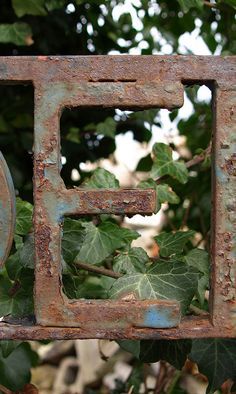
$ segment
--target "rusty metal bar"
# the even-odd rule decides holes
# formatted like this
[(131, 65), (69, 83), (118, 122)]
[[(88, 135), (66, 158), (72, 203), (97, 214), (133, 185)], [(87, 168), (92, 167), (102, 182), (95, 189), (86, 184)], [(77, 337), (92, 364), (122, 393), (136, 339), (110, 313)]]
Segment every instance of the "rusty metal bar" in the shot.
[(236, 333), (229, 326), (220, 328), (217, 326), (213, 326), (208, 317), (187, 316), (189, 317), (183, 317), (178, 327), (166, 329), (146, 328), (139, 328), (135, 327), (125, 328), (110, 328), (106, 329), (88, 328), (85, 329), (72, 327), (44, 327), (39, 325), (27, 326), (20, 323), (16, 324), (16, 320), (13, 324), (1, 323), (0, 335), (0, 339), (11, 339), (32, 340), (53, 339), (51, 340), (62, 339), (87, 339), (91, 338), (106, 339), (172, 339), (195, 338), (215, 338), (219, 337), (226, 338), (230, 338), (234, 337)]
[(214, 105), (215, 127), (213, 135), (213, 145), (214, 149), (213, 156), (214, 160), (213, 195), (215, 200), (213, 206), (213, 227), (214, 231), (212, 235), (212, 256), (214, 263), (212, 266), (212, 284), (211, 303), (212, 321), (214, 325), (225, 327), (230, 327), (236, 332), (236, 86), (227, 82), (217, 86), (214, 93)]
[(98, 214), (107, 213), (121, 215), (126, 214), (130, 215), (141, 214), (149, 215), (156, 211), (156, 192), (152, 189), (140, 190), (142, 189), (129, 189), (111, 190), (107, 189), (91, 190), (85, 190), (79, 189), (67, 190), (63, 194), (63, 201), (68, 201), (68, 204), (65, 203), (63, 215), (76, 214)]

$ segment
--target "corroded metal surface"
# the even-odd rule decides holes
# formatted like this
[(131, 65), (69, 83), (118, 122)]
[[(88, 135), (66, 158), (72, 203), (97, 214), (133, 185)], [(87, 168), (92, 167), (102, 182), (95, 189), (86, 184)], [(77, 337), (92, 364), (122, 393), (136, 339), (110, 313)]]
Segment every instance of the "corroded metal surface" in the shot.
[(0, 151), (0, 267), (3, 265), (10, 251), (12, 243), (15, 223), (15, 193), (11, 175), (5, 160)]
[[(0, 329), (0, 338), (50, 339), (71, 338), (142, 338), (232, 337), (236, 335), (236, 295), (235, 274), (236, 253), (235, 249), (236, 221), (236, 187), (235, 183), (236, 169), (235, 91), (236, 81), (236, 57), (159, 56), (107, 56), (77, 57), (42, 57), (1, 57), (0, 62), (0, 80), (4, 83), (33, 83), (35, 90), (34, 190), (35, 275), (35, 310), (37, 325), (30, 327), (2, 323)], [(68, 300), (62, 292), (61, 281), (61, 225), (64, 215), (105, 213), (126, 214), (149, 214), (155, 210), (155, 193), (151, 190), (93, 190), (79, 189), (67, 190), (60, 176), (60, 139), (59, 120), (62, 110), (66, 107), (88, 107), (133, 109), (160, 108), (174, 109), (182, 106), (184, 85), (191, 85), (195, 83), (208, 85), (214, 93), (213, 103), (215, 116), (214, 138), (213, 195), (212, 275), (210, 301), (211, 306), (210, 315), (205, 318), (184, 318), (179, 325), (180, 316), (179, 305), (174, 301), (121, 301)]]

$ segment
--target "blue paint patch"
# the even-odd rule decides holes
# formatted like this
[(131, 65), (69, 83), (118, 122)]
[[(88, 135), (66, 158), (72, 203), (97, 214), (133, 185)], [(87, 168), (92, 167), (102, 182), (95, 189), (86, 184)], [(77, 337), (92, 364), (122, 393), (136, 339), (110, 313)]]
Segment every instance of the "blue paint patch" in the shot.
[(145, 312), (144, 317), (144, 327), (151, 328), (169, 328), (177, 326), (179, 323), (179, 318), (177, 313), (176, 316), (173, 316), (173, 311), (171, 308), (171, 316), (169, 310), (161, 310), (156, 306), (150, 306), (148, 310)]

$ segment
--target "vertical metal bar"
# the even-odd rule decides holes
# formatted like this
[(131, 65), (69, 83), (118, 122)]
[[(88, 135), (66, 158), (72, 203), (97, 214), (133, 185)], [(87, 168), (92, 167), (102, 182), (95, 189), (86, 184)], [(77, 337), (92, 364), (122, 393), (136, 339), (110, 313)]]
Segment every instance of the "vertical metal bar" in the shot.
[(213, 108), (215, 119), (215, 123), (213, 137), (213, 198), (212, 243), (212, 278), (211, 285), (212, 289), (211, 304), (212, 318), (213, 324), (222, 327), (232, 327), (234, 334), (236, 333), (236, 87), (228, 84), (217, 86), (215, 90)]

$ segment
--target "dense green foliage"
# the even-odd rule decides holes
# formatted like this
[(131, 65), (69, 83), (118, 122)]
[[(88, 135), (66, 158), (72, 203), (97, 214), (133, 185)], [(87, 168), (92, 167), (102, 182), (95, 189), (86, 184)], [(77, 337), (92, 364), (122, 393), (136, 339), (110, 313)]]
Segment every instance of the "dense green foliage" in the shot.
[[(197, 98), (198, 87), (186, 88), (186, 93), (194, 108), (194, 113), (187, 119), (181, 119), (176, 110), (169, 114), (170, 120), (175, 122), (180, 135), (185, 137), (185, 149), (188, 153), (188, 164), (186, 157), (171, 138), (169, 145), (161, 143), (154, 144), (152, 153), (141, 159), (136, 169), (147, 176), (137, 185), (142, 188), (151, 187), (157, 189), (158, 211), (163, 203), (168, 203), (164, 231), (154, 237), (159, 251), (157, 259), (151, 259), (143, 248), (132, 247), (131, 242), (139, 236), (137, 232), (121, 226), (123, 220), (106, 215), (76, 219), (68, 217), (64, 222), (62, 249), (64, 291), (69, 298), (114, 298), (123, 296), (130, 292), (140, 299), (152, 298), (175, 299), (181, 302), (182, 315), (209, 309), (204, 294), (209, 285), (210, 191), (210, 163), (211, 113), (209, 105)], [(183, 46), (180, 37), (193, 31), (202, 38), (209, 52), (213, 54), (236, 54), (235, 0), (217, 1), (215, 7), (210, 1), (196, 0), (162, 1), (134, 0), (127, 9), (121, 8), (125, 1), (41, 0), (0, 0), (0, 55), (87, 55), (117, 53), (137, 53), (146, 55), (160, 53), (191, 54), (191, 49)], [(6, 320), (23, 319), (30, 321), (34, 320), (33, 295), (34, 260), (33, 255), (32, 212), (33, 90), (30, 86), (0, 86), (0, 148), (6, 159), (14, 180), (17, 196), (17, 220), (13, 247), (6, 265), (0, 272), (0, 316), (7, 316)], [(153, 126), (162, 127), (162, 120), (158, 111), (154, 110), (118, 115), (112, 110), (103, 111), (77, 110), (64, 112), (61, 121), (62, 155), (67, 158), (61, 173), (67, 187), (119, 188), (119, 181), (106, 170), (99, 168), (89, 174), (81, 169), (81, 163), (108, 157), (116, 150), (115, 136), (131, 130), (134, 139), (141, 143), (150, 142)], [(180, 370), (183, 366), (187, 357), (198, 363), (199, 370), (209, 378), (209, 392), (213, 392), (228, 378), (236, 380), (236, 360), (235, 340), (206, 340), (156, 341), (120, 341), (120, 346), (129, 351), (142, 362), (153, 362), (164, 359)], [(28, 344), (2, 341), (0, 349), (0, 383), (13, 390), (19, 389), (30, 380), (30, 367), (36, 364), (36, 357)], [(109, 267), (120, 276), (117, 280), (79, 269), (79, 262), (100, 267)], [(136, 363), (126, 387), (117, 388), (117, 394), (133, 385), (137, 394), (142, 381), (140, 363)], [(74, 182), (70, 174), (74, 168), (79, 172), (80, 180)], [(201, 160), (189, 163), (196, 155), (201, 155)], [(179, 160), (173, 160), (173, 152), (178, 152)]]

